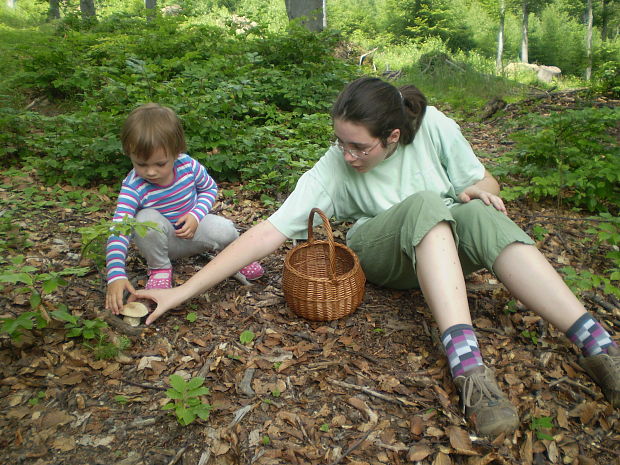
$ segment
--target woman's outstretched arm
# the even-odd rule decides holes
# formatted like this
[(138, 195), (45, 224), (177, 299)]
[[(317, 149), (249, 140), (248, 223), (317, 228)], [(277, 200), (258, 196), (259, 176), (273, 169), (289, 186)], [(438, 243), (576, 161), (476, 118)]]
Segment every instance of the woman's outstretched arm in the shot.
[(263, 258), (276, 250), (286, 241), (287, 237), (280, 233), (270, 222), (266, 220), (251, 228), (229, 245), (191, 278), (182, 285), (171, 289), (159, 290), (142, 290), (134, 292), (132, 300), (147, 298), (157, 302), (157, 308), (147, 317), (146, 324), (150, 324), (170, 309), (199, 294), (216, 285), (248, 264), (252, 262)]

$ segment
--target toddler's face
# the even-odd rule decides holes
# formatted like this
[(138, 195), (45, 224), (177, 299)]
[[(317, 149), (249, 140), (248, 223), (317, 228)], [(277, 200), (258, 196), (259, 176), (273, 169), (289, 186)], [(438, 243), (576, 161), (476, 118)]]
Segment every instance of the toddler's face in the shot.
[(168, 156), (162, 147), (152, 153), (150, 157), (146, 160), (139, 159), (133, 155), (130, 156), (134, 169), (137, 175), (143, 178), (150, 183), (165, 186), (171, 184), (174, 180), (174, 158)]

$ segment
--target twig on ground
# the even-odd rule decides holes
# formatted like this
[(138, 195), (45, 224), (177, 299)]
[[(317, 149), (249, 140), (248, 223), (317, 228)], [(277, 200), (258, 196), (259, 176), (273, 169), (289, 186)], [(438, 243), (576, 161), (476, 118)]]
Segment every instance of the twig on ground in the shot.
[(129, 336), (138, 336), (142, 334), (143, 328), (137, 327), (133, 327), (126, 323), (122, 320), (114, 315), (108, 310), (105, 310), (102, 314), (104, 321), (114, 327), (122, 333)]
[(583, 293), (583, 296), (592, 302), (597, 304), (604, 309), (610, 312), (613, 312), (616, 307), (611, 303), (608, 302), (604, 300), (600, 297), (595, 294), (591, 293)]
[(356, 449), (362, 445), (363, 443), (370, 435), (374, 430), (375, 429), (370, 429), (364, 436), (359, 439), (348, 448), (337, 460), (333, 461), (330, 465), (337, 465), (351, 453)]
[(185, 451), (186, 451), (187, 447), (185, 446), (178, 450), (177, 452), (173, 458), (168, 464), (169, 465), (174, 465), (178, 462)]
[(210, 449), (207, 449), (206, 451), (202, 453), (198, 463), (198, 465), (206, 465), (210, 459), (211, 453)]
[(342, 387), (357, 390), (386, 401), (391, 403), (408, 406), (412, 406), (417, 407), (419, 403), (425, 404), (419, 400), (418, 403), (412, 402), (408, 400), (401, 397), (395, 397), (380, 393), (364, 386), (360, 386), (337, 380), (329, 379), (328, 381), (333, 384)]
[(157, 419), (156, 417), (151, 417), (149, 418), (139, 418), (133, 421), (126, 426), (127, 429), (135, 428), (139, 428), (152, 425), (156, 423)]
[(243, 394), (249, 397), (253, 397), (256, 395), (254, 390), (252, 389), (251, 384), (255, 372), (255, 368), (247, 368), (239, 385), (239, 391)]
[(207, 359), (202, 367), (199, 371), (197, 376), (204, 378), (206, 378), (206, 375), (209, 373), (211, 366), (217, 357), (217, 354), (225, 349), (228, 343), (220, 343), (216, 348), (212, 350)]
[(162, 387), (149, 385), (138, 383), (122, 378), (121, 377), (121, 381), (125, 383), (133, 386), (140, 387), (146, 389), (157, 390), (164, 391), (168, 389), (164, 387)]
[(550, 383), (549, 384), (550, 387), (554, 386), (560, 383), (565, 383), (578, 388), (587, 393), (591, 396), (595, 398), (598, 397), (596, 392), (581, 384), (567, 377), (562, 377)]

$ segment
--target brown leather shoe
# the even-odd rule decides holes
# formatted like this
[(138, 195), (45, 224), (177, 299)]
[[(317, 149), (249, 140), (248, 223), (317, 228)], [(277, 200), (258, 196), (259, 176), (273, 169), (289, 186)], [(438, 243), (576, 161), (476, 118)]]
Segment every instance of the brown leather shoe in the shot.
[(514, 431), (519, 424), (519, 418), (515, 408), (501, 391), (496, 382), (493, 370), (485, 366), (457, 377), (453, 380), (461, 395), (461, 402), (465, 415), (473, 424), (480, 435), (491, 437), (495, 437), (501, 433), (508, 433)]
[(606, 398), (614, 408), (620, 407), (620, 348), (616, 346), (610, 346), (607, 354), (603, 353), (592, 356), (584, 357), (580, 357), (579, 364), (601, 389)]

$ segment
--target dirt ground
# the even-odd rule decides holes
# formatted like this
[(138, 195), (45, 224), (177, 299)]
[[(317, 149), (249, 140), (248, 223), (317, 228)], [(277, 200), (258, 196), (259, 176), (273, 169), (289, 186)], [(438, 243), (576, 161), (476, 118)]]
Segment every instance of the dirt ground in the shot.
[[(280, 284), (286, 248), (262, 261), (267, 273), (250, 287), (231, 278), (132, 336), (122, 327), (109, 326), (109, 338), (128, 337), (132, 345), (113, 359), (99, 360), (78, 340), (67, 338), (62, 324), (54, 321), (47, 329), (27, 332), (18, 343), (4, 335), (0, 340), (0, 464), (83, 465), (373, 464), (620, 464), (620, 417), (576, 363), (578, 353), (563, 335), (528, 310), (513, 304), (505, 288), (489, 273), (481, 272), (468, 277), (468, 297), (484, 360), (495, 369), (501, 386), (518, 409), (521, 421), (518, 431), (491, 441), (476, 437), (464, 420), (440, 344), (438, 331), (419, 291), (395, 291), (368, 284), (363, 302), (351, 316), (330, 323), (310, 322), (295, 315), (284, 303)], [(552, 264), (602, 272), (606, 265), (602, 256), (581, 241), (588, 222), (584, 216), (551, 205), (509, 204), (510, 216), (530, 234), (535, 225), (543, 225), (548, 233), (537, 242)], [(76, 230), (110, 215), (115, 201), (101, 197), (105, 208), (88, 216), (65, 205), (41, 207), (35, 221), (24, 219), (19, 226), (35, 245), (22, 251), (30, 261), (53, 270), (79, 264), (80, 237)], [(202, 376), (211, 393), (203, 398), (213, 407), (209, 418), (182, 427), (169, 411), (163, 411), (170, 374), (187, 378)], [(73, 279), (47, 306), (64, 303), (73, 314), (88, 318), (103, 317), (104, 288), (96, 268), (86, 276)], [(223, 185), (239, 194), (219, 201), (215, 209), (245, 229), (270, 212), (239, 185)], [(462, 125), (475, 150), (485, 153), (487, 162), (506, 148), (505, 135), (492, 123)], [(587, 308), (598, 316), (617, 341), (620, 322), (618, 302), (601, 293), (591, 293), (583, 299)], [(28, 301), (7, 286), (0, 292), (1, 316), (14, 316), (28, 309)], [(28, 186), (46, 194), (35, 178), (4, 177), (0, 197), (6, 201)], [(203, 256), (176, 263), (175, 282), (181, 284), (207, 261)], [(144, 284), (145, 264), (132, 251), (127, 269), (139, 285)], [(347, 225), (335, 224), (336, 239), (342, 242)], [(256, 336), (250, 343), (241, 343), (240, 334), (249, 330)], [(188, 313), (195, 313), (196, 321), (188, 321)]]

